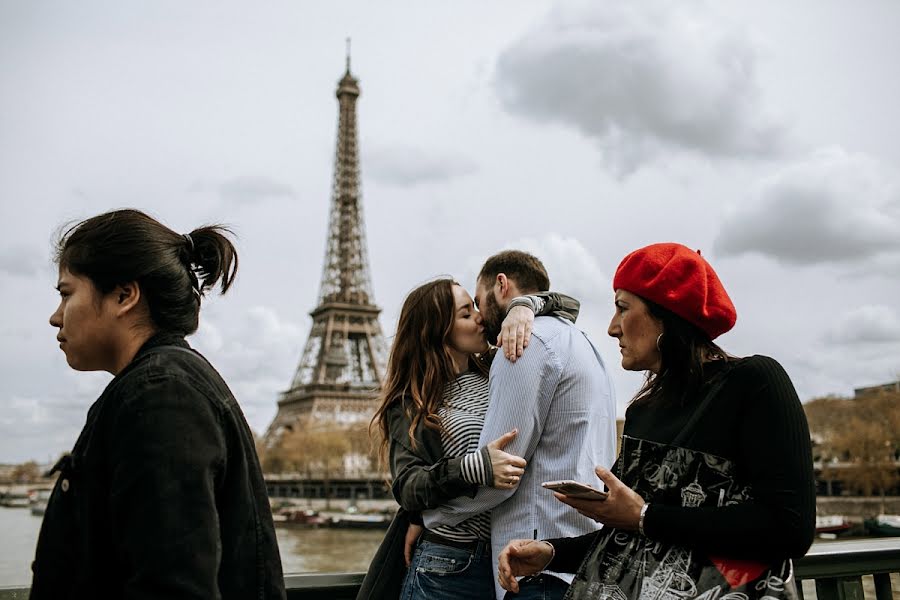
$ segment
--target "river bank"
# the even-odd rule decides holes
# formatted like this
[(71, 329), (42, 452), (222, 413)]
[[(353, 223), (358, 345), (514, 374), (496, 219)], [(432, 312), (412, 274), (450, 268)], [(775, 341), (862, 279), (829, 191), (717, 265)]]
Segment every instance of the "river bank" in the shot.
[(860, 497), (838, 496), (829, 497), (821, 496), (816, 499), (818, 515), (838, 515), (847, 517), (851, 520), (858, 521), (881, 514), (900, 514), (900, 497), (895, 496), (885, 497), (883, 507), (881, 497)]
[[(365, 571), (384, 534), (383, 530), (357, 530), (349, 529), (276, 527), (284, 573), (349, 572)], [(30, 566), (42, 518), (31, 514), (27, 508), (0, 508), (0, 529), (3, 533), (3, 542), (0, 546), (0, 587), (29, 585), (30, 581)], [(817, 503), (820, 514), (844, 516), (855, 522), (880, 512), (881, 498), (837, 498), (818, 498)], [(296, 500), (295, 505), (318, 511), (344, 511), (352, 503), (345, 500), (333, 500), (329, 503), (322, 499)], [(354, 503), (360, 512), (375, 512), (397, 506), (391, 501), (375, 501), (361, 500)], [(900, 514), (900, 498), (887, 498), (886, 507), (888, 513)]]
[[(325, 528), (297, 529), (277, 527), (276, 532), (284, 573), (351, 572), (361, 572), (366, 570), (384, 534), (384, 530), (358, 530)], [(27, 586), (31, 580), (30, 567), (41, 523), (41, 517), (31, 515), (30, 510), (23, 508), (0, 508), (0, 529), (3, 533), (3, 542), (0, 546), (0, 587)]]

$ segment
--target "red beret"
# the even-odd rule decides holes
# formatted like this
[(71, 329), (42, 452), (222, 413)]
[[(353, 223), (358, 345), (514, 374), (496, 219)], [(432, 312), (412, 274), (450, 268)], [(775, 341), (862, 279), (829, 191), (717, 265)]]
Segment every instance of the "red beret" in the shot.
[(677, 243), (658, 243), (636, 250), (625, 257), (618, 266), (613, 282), (613, 290), (622, 289), (658, 304), (698, 327), (713, 339), (730, 330), (736, 322), (736, 310), (726, 291), (714, 270), (698, 251), (694, 252), (687, 247)]

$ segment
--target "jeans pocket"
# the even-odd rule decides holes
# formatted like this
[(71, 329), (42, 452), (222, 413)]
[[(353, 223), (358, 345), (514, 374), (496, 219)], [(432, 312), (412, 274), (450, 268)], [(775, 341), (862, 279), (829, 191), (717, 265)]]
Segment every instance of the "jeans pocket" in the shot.
[(416, 572), (419, 573), (439, 576), (456, 575), (462, 573), (467, 570), (473, 559), (473, 555), (468, 551), (425, 542), (420, 547), (421, 553), (416, 565)]
[(423, 541), (417, 546), (411, 567), (404, 582), (401, 597), (405, 600), (458, 600), (462, 598), (469, 600), (495, 600), (495, 593), (490, 554), (483, 548), (476, 554), (469, 551)]

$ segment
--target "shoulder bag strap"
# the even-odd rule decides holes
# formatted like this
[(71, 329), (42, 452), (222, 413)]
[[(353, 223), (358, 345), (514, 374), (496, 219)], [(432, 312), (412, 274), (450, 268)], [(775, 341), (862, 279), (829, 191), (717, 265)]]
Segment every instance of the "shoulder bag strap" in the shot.
[(711, 386), (706, 394), (691, 416), (689, 420), (678, 435), (670, 444), (674, 446), (679, 446), (692, 434), (694, 429), (699, 421), (704, 415), (711, 402), (718, 393), (727, 380), (727, 376), (731, 369), (731, 365), (725, 365), (723, 371), (716, 375), (711, 382)]

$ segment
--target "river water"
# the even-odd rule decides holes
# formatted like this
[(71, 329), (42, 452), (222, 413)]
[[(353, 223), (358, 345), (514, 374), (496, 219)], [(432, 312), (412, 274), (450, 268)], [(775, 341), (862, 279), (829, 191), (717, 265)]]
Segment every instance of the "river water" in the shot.
[[(351, 572), (362, 572), (366, 570), (384, 534), (384, 530), (353, 530), (324, 528), (309, 529), (276, 527), (284, 573)], [(30, 567), (42, 518), (31, 515), (28, 509), (0, 508), (0, 584), (0, 588), (30, 585), (31, 576)], [(874, 599), (874, 588), (871, 576), (863, 577), (866, 600)], [(814, 581), (804, 581), (804, 597), (810, 600), (816, 598)], [(900, 578), (892, 573), (893, 600), (900, 600)]]
[[(321, 528), (315, 529), (289, 528), (277, 527), (277, 535), (284, 573), (341, 572), (361, 572), (366, 570), (384, 534), (385, 530), (356, 530)], [(31, 579), (30, 566), (33, 556), (42, 517), (32, 516), (28, 509), (0, 507), (0, 587), (29, 586)]]

